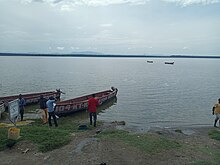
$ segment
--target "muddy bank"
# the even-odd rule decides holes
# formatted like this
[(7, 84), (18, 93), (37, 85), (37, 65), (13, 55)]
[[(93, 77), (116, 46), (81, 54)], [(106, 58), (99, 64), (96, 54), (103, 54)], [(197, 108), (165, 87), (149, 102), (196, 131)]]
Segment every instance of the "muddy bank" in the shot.
[[(117, 128), (123, 129), (123, 125), (119, 125), (116, 123), (103, 123), (102, 125), (90, 130), (86, 130), (79, 133), (72, 133), (70, 143), (58, 149), (44, 153), (38, 152), (38, 151), (35, 145), (27, 141), (18, 142), (12, 149), (7, 149), (0, 152), (1, 162), (2, 165), (14, 164), (18, 165), (29, 164), (36, 164), (43, 165), (41, 164), (53, 165), (67, 164), (88, 165), (96, 165), (105, 162), (106, 164), (117, 165), (128, 165), (157, 164), (161, 165), (170, 164), (176, 165), (191, 164), (195, 162), (202, 162), (200, 161), (216, 162), (215, 157), (215, 151), (220, 149), (220, 145), (218, 141), (211, 139), (208, 135), (209, 130), (220, 130), (210, 127), (191, 128), (167, 129), (153, 128), (149, 130), (149, 132), (144, 134), (157, 137), (158, 136), (165, 137), (169, 139), (177, 141), (182, 147), (165, 150), (155, 153), (146, 152), (134, 146), (129, 145), (118, 138), (110, 139), (112, 138), (100, 138), (96, 136), (107, 130), (118, 130)], [(138, 139), (143, 134), (137, 134)]]

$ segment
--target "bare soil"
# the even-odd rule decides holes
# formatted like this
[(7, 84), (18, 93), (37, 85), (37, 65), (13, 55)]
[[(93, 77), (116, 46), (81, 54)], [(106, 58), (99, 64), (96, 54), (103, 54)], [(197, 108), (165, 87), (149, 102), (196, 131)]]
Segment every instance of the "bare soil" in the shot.
[(198, 160), (211, 161), (214, 159), (211, 155), (204, 152), (199, 152), (194, 148), (209, 148), (220, 149), (220, 145), (218, 141), (208, 138), (208, 132), (212, 129), (219, 129), (217, 128), (208, 127), (196, 128), (188, 128), (179, 132), (174, 129), (163, 129), (153, 128), (147, 133), (152, 134), (159, 134), (175, 140), (186, 146), (179, 149), (168, 150), (155, 154), (150, 154), (133, 147), (127, 145), (122, 142), (96, 138), (95, 135), (99, 132), (110, 127), (116, 129), (114, 124), (105, 124), (95, 129), (80, 133), (72, 134), (72, 141), (67, 145), (63, 146), (63, 147), (49, 152), (43, 153), (38, 152), (36, 146), (26, 141), (22, 141), (18, 143), (11, 149), (7, 149), (4, 151), (0, 152), (0, 164), (3, 165), (13, 164), (18, 165), (34, 164), (39, 165), (68, 165), (72, 164), (77, 165), (98, 165), (103, 162), (109, 165), (169, 165), (182, 165), (189, 164)]

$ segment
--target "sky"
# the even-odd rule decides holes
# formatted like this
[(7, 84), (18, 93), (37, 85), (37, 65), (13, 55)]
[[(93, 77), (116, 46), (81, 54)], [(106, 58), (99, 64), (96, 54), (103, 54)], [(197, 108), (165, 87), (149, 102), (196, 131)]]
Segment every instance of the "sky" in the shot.
[(55, 53), (66, 54), (76, 52), (97, 52), (105, 54), (160, 55), (170, 55), (174, 54), (187, 55), (220, 55), (220, 0), (0, 0), (0, 52), (29, 53)]

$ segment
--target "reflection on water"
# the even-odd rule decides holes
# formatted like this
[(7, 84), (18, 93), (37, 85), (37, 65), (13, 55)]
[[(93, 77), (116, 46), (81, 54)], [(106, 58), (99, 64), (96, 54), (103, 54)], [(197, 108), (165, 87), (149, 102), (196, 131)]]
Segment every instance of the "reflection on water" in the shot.
[(108, 109), (112, 106), (117, 104), (117, 97), (115, 97), (113, 98), (107, 102), (103, 104), (97, 108), (97, 113), (100, 114), (98, 113), (103, 113), (104, 111), (104, 110)]

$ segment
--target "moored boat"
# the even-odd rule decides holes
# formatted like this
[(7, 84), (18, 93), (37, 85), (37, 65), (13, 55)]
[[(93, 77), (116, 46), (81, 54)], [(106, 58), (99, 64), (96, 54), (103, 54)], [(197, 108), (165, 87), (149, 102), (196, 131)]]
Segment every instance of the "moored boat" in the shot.
[(153, 63), (153, 61), (151, 60), (147, 60), (147, 63)]
[(173, 65), (175, 63), (173, 62), (165, 62), (165, 64), (169, 64)]
[[(25, 94), (21, 94), (24, 99), (25, 99), (26, 103), (26, 105), (29, 105), (38, 103), (39, 101), (40, 96), (42, 95), (47, 99), (49, 99), (49, 97), (55, 97), (56, 99), (60, 99), (61, 93), (63, 93), (60, 89), (56, 89), (56, 91), (50, 91), (46, 92), (34, 93)], [(0, 97), (0, 104), (3, 103), (4, 103), (7, 108), (8, 102), (9, 102), (19, 98), (19, 95), (12, 95), (14, 96), (10, 96)]]
[[(86, 110), (88, 106), (88, 99), (92, 97), (92, 94), (87, 95), (83, 96), (68, 100), (63, 101), (56, 103), (55, 109), (56, 115), (61, 116), (63, 115), (67, 115), (78, 111)], [(117, 88), (112, 87), (111, 90), (101, 91), (102, 92), (92, 93), (95, 94), (97, 99), (98, 99), (99, 105), (99, 106), (111, 100), (116, 97), (118, 90)]]

